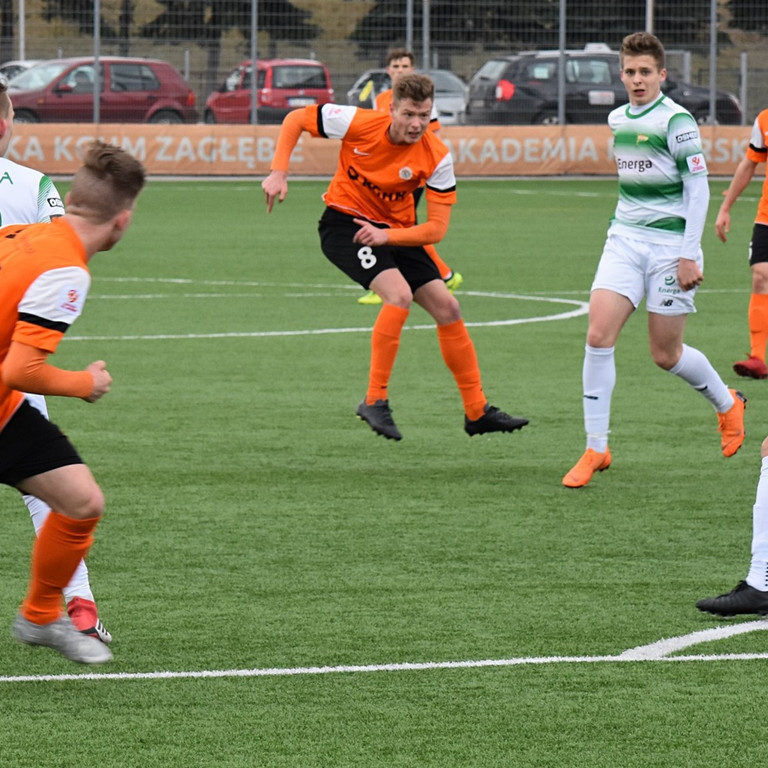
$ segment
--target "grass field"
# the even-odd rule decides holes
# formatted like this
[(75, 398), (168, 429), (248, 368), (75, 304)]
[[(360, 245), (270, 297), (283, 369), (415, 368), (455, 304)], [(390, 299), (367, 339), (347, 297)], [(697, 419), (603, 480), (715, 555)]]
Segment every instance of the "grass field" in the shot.
[[(730, 589), (747, 571), (760, 443), (768, 430), (768, 382), (738, 381), (748, 399), (746, 444), (733, 459), (722, 459), (713, 409), (677, 379), (655, 368), (648, 354), (644, 310), (629, 321), (618, 347), (611, 444), (615, 464), (584, 490), (567, 491), (560, 478), (582, 452), (581, 375), (588, 290), (615, 200), (616, 181), (465, 181), (441, 255), (466, 277), (459, 296), (474, 339), (491, 403), (531, 421), (521, 433), (470, 438), (464, 434), (461, 403), (424, 312), (413, 309), (389, 392), (403, 442), (384, 441), (353, 416), (366, 382), (370, 327), (377, 309), (356, 304), (360, 291), (324, 260), (316, 240), (322, 182), (293, 182), (286, 202), (267, 217), (257, 182), (151, 182), (139, 202), (132, 230), (114, 252), (96, 257), (87, 308), (53, 360), (66, 368), (105, 358), (114, 379), (113, 391), (96, 405), (52, 397), (48, 407), (91, 466), (107, 495), (107, 510), (88, 561), (103, 620), (114, 636), (115, 662), (94, 670), (77, 667), (50, 651), (15, 644), (8, 630), (25, 589), (32, 525), (15, 491), (1, 491), (4, 532), (0, 561), (0, 766), (174, 766), (299, 768), (638, 767), (754, 766), (764, 759), (765, 631), (728, 634), (728, 627), (768, 628), (763, 621), (719, 621), (694, 609), (696, 599)], [(706, 277), (686, 334), (733, 386), (732, 362), (748, 350), (746, 315), (750, 287), (746, 253), (758, 188), (736, 205), (730, 243), (715, 241), (712, 223), (724, 182), (715, 181), (705, 245)], [(706, 633), (650, 652), (625, 651), (698, 632)]]

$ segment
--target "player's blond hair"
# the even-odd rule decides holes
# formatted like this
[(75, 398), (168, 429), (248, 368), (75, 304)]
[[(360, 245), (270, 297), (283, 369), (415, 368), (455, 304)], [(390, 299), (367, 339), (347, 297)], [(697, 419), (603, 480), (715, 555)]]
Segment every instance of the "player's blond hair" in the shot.
[(660, 70), (665, 67), (665, 50), (663, 45), (657, 37), (651, 33), (647, 32), (636, 32), (625, 37), (622, 41), (620, 52), (620, 61), (623, 63), (625, 56), (638, 56), (647, 55), (652, 57)]
[(134, 203), (145, 183), (146, 171), (139, 161), (123, 149), (100, 141), (94, 141), (87, 150), (83, 165), (74, 175), (68, 197), (68, 212), (76, 214), (100, 223), (106, 222), (124, 210), (133, 208)]
[(411, 73), (398, 78), (393, 87), (393, 103), (396, 104), (404, 99), (409, 99), (416, 103), (420, 103), (429, 99), (434, 101), (434, 84), (431, 78), (424, 74)]

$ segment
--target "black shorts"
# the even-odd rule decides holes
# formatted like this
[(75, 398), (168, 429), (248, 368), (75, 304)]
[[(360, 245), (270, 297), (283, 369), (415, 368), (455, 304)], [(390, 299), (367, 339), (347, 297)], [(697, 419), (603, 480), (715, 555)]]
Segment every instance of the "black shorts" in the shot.
[(387, 269), (396, 268), (401, 272), (413, 292), (428, 282), (441, 279), (440, 273), (432, 260), (421, 246), (382, 246), (378, 247), (362, 246), (352, 241), (360, 226), (354, 223), (354, 217), (327, 207), (320, 220), (318, 227), (323, 252), (330, 261), (354, 281), (368, 289), (372, 280), (380, 273)]
[(768, 225), (760, 224), (756, 223), (753, 228), (753, 233), (749, 248), (749, 262), (750, 266), (755, 264), (768, 262)]
[(0, 432), (0, 483), (15, 487), (23, 480), (68, 465), (84, 463), (68, 439), (55, 424), (49, 421), (36, 409), (25, 400)]

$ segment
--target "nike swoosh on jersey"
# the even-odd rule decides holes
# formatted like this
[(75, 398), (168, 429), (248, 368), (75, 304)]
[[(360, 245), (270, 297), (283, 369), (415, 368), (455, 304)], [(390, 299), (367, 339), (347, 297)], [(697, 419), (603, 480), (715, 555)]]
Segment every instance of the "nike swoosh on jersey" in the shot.
[(357, 147), (353, 147), (353, 154), (360, 156), (370, 156), (371, 153), (360, 151)]

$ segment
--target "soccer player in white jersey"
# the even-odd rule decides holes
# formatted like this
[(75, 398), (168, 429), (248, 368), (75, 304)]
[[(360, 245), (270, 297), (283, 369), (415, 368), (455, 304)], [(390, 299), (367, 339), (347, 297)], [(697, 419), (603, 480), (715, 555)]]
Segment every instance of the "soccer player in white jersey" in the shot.
[(744, 441), (744, 412), (746, 400), (740, 392), (728, 388), (704, 354), (682, 342), (687, 315), (695, 311), (694, 295), (703, 278), (703, 256), (700, 245), (709, 199), (707, 169), (697, 125), (691, 114), (664, 95), (660, 87), (666, 76), (664, 47), (652, 33), (639, 32), (623, 38), (621, 50), (621, 78), (629, 95), (629, 103), (612, 111), (607, 119), (614, 136), (614, 152), (619, 176), (619, 198), (591, 290), (583, 375), (583, 399), (586, 451), (563, 479), (565, 487), (576, 488), (588, 485), (595, 472), (607, 470), (613, 461), (608, 445), (611, 397), (616, 377), (614, 350), (619, 334), (630, 315), (645, 297), (651, 354), (655, 364), (684, 380), (711, 403), (718, 415), (722, 454), (728, 458), (736, 453)]
[[(5, 157), (11, 142), (14, 126), (14, 110), (7, 91), (7, 81), (0, 79), (0, 227), (11, 225), (45, 222), (64, 214), (64, 206), (56, 187), (48, 176), (35, 170), (18, 164)], [(67, 588), (63, 591), (70, 619), (78, 629), (108, 644), (113, 638), (99, 619), (85, 562), (81, 560)], [(39, 531), (51, 511), (46, 503), (32, 495), (24, 495), (24, 501), (30, 513), (35, 530)], [(48, 414), (45, 398), (41, 395), (26, 393), (26, 399), (47, 418)]]

